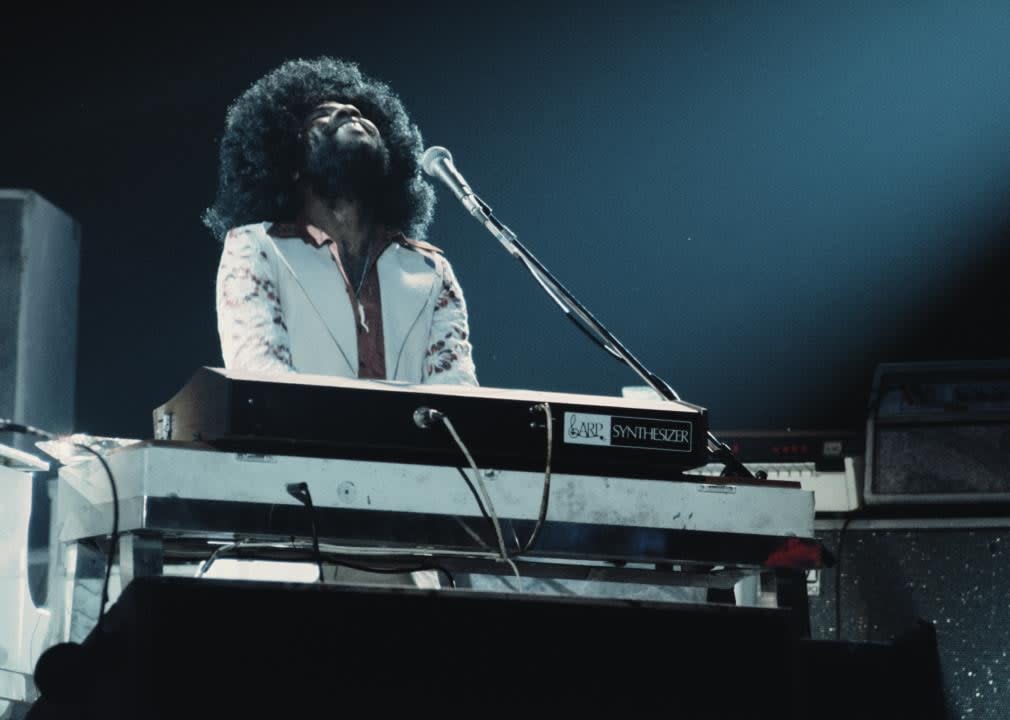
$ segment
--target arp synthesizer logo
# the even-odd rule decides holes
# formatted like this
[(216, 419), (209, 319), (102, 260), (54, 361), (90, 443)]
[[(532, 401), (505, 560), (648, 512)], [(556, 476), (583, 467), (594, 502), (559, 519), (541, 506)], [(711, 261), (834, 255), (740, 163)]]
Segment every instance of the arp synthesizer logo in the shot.
[(564, 442), (574, 444), (635, 448), (679, 452), (692, 452), (692, 426), (691, 422), (638, 417), (618, 416), (565, 412), (564, 417)]
[(565, 413), (565, 441), (578, 444), (610, 445), (611, 432), (611, 416), (570, 413)]

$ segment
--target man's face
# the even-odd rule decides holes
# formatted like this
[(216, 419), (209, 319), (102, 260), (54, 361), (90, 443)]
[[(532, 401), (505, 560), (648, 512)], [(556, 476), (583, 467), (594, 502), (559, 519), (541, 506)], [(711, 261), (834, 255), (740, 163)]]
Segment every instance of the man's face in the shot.
[(324, 101), (316, 106), (306, 117), (303, 132), (307, 135), (313, 132), (337, 135), (341, 142), (351, 144), (357, 142), (376, 144), (383, 143), (378, 129), (372, 121), (364, 117), (359, 109), (352, 104), (335, 101)]
[(389, 171), (389, 152), (376, 125), (368, 119), (353, 105), (333, 100), (320, 103), (306, 117), (303, 125), (304, 175), (311, 182), (313, 190), (325, 200), (351, 199), (369, 203), (375, 202)]

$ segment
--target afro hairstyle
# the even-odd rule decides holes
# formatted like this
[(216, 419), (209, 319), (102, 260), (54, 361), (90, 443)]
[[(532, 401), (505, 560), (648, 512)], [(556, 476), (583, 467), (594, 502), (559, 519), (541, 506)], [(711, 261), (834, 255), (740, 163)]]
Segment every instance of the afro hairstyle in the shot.
[(384, 222), (414, 238), (423, 238), (434, 213), (435, 195), (432, 186), (422, 178), (418, 157), (424, 148), (420, 131), (410, 120), (398, 96), (386, 84), (364, 75), (356, 63), (325, 57), (308, 60), (300, 59), (286, 62), (251, 85), (228, 109), (219, 155), (218, 191), (213, 205), (203, 214), (203, 222), (220, 242), (231, 228), (256, 222), (295, 220), (299, 207), (293, 177), (300, 165), (302, 124), (307, 113), (324, 100), (337, 100), (355, 105), (378, 127), (390, 153), (390, 174), (396, 197), (386, 198)]

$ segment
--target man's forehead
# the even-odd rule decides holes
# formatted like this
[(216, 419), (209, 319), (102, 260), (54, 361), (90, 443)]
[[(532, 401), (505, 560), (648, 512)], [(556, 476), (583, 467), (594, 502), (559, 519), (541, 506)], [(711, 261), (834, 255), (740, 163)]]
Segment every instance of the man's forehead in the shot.
[(300, 113), (305, 120), (310, 120), (315, 116), (322, 112), (331, 112), (340, 107), (354, 104), (353, 100), (339, 98), (331, 96), (323, 100), (311, 102), (304, 106)]

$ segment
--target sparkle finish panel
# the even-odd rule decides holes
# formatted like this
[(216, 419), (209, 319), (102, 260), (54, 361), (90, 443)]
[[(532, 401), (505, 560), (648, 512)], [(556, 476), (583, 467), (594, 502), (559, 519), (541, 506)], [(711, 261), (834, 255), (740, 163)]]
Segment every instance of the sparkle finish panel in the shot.
[(845, 531), (839, 554), (840, 530), (818, 532), (826, 547), (840, 557), (842, 613), (837, 614), (838, 568), (823, 570), (818, 595), (811, 597), (812, 636), (821, 639), (839, 638), (838, 618), (843, 640), (888, 641), (913, 627), (918, 618), (930, 622), (936, 627), (945, 698), (951, 719), (1004, 720), (1010, 717), (1010, 566), (1010, 531), (1006, 527), (878, 530), (851, 527)]

